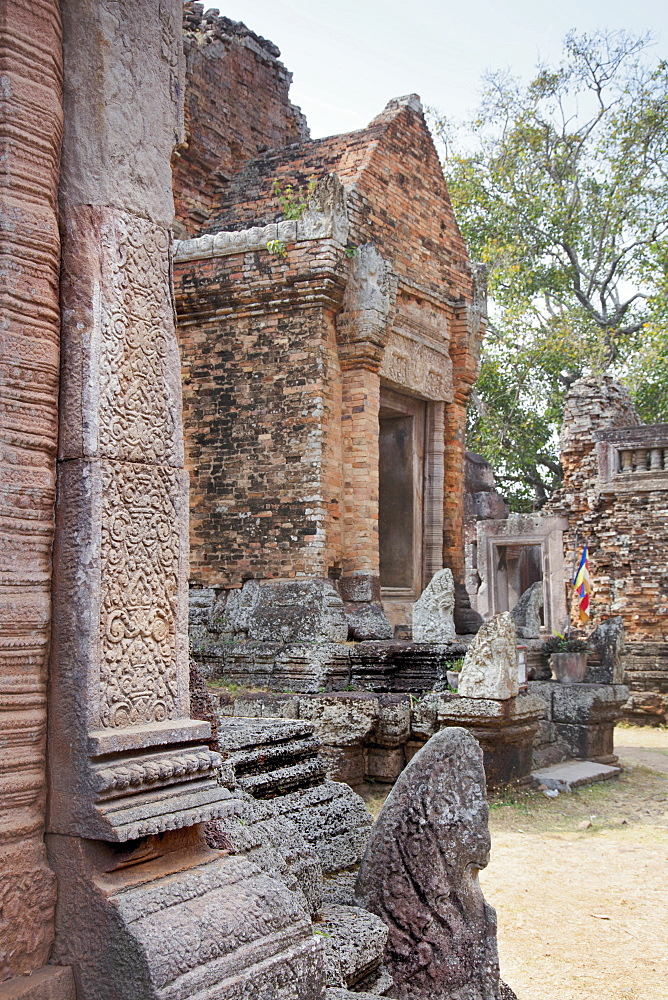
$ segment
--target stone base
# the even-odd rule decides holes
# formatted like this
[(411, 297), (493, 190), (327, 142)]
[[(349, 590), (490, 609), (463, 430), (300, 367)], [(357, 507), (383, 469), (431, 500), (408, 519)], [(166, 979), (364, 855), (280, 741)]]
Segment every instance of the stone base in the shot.
[(661, 725), (668, 722), (668, 642), (651, 642), (627, 641), (623, 659), (625, 670), (625, 681), (630, 691), (630, 696), (624, 708), (624, 718), (637, 724)]
[(542, 699), (533, 695), (526, 695), (504, 700), (468, 698), (445, 692), (427, 695), (416, 705), (412, 736), (427, 738), (442, 729), (451, 726), (460, 726), (468, 730), (481, 745), (488, 790), (495, 789), (511, 783), (529, 783), (532, 764), (533, 743), (540, 719), (547, 708)]
[(606, 764), (614, 764), (617, 758), (614, 752), (614, 727), (621, 718), (624, 705), (628, 697), (628, 690), (624, 685), (580, 684), (563, 685), (555, 681), (537, 681), (528, 683), (530, 692), (544, 699), (547, 708), (538, 730), (534, 750), (534, 767), (547, 767), (572, 758), (597, 761)]
[(19, 977), (0, 983), (0, 1000), (75, 1000), (74, 978), (70, 967), (54, 966), (46, 966), (29, 975)]
[(59, 890), (54, 951), (56, 959), (72, 966), (78, 1000), (182, 1000), (215, 996), (217, 1000), (320, 1000), (324, 983), (322, 945), (312, 936), (309, 916), (299, 903), (297, 895), (241, 857), (227, 856), (207, 848), (200, 839), (197, 827), (120, 846), (50, 834), (47, 838), (49, 861), (57, 875)]

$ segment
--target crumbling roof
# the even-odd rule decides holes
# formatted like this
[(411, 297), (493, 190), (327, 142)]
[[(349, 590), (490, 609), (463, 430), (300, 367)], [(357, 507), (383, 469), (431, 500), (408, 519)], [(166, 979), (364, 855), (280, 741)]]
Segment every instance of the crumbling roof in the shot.
[(309, 140), (266, 152), (253, 159), (232, 178), (218, 212), (213, 213), (203, 232), (243, 229), (251, 225), (267, 225), (283, 218), (283, 210), (274, 189), (275, 180), (284, 187), (289, 184), (305, 192), (310, 181), (319, 179), (329, 173), (336, 173), (346, 187), (355, 185), (394, 119), (405, 109), (421, 115), (422, 108), (417, 94), (390, 101), (382, 113), (363, 129), (316, 140)]

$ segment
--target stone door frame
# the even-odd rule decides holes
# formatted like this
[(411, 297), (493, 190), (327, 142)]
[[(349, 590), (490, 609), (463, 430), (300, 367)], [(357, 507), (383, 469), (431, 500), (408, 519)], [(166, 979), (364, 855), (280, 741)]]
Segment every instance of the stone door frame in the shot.
[(529, 545), (540, 546), (543, 579), (544, 617), (546, 628), (551, 632), (565, 630), (568, 618), (566, 591), (567, 572), (564, 558), (563, 535), (568, 527), (567, 519), (556, 516), (524, 515), (511, 515), (508, 519), (480, 521), (477, 526), (477, 568), (481, 582), (474, 600), (476, 610), (487, 619), (500, 612), (497, 589), (495, 585), (495, 571), (501, 547)]
[(416, 460), (421, 468), (414, 467), (418, 499), (414, 513), (414, 537), (416, 541), (413, 560), (413, 585), (409, 588), (381, 587), (382, 603), (412, 604), (420, 595), (433, 576), (443, 565), (442, 549), (443, 526), (444, 466), (444, 404), (407, 391), (381, 378), (380, 395), (380, 406), (395, 412), (422, 418), (422, 426), (415, 429), (416, 449)]

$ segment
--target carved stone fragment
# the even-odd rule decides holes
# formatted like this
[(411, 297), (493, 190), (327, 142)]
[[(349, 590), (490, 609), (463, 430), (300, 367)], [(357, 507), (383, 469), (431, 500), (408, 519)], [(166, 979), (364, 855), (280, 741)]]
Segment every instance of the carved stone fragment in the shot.
[(454, 611), (454, 583), (451, 569), (442, 569), (436, 573), (417, 601), (413, 605), (412, 615), (413, 627), (412, 636), (414, 642), (446, 642), (455, 638)]
[(225, 611), (226, 618), (236, 636), (261, 641), (286, 642), (305, 641), (330, 642), (346, 642), (348, 631), (343, 602), (331, 581), (317, 579), (305, 581), (267, 582), (247, 581), (239, 591), (233, 591), (228, 599)]
[(493, 617), (481, 627), (466, 654), (459, 679), (458, 692), (463, 697), (496, 699), (503, 700), (517, 696), (519, 688), (515, 630), (510, 614), (506, 612)]
[(356, 901), (382, 918), (389, 928), (385, 963), (396, 984), (393, 995), (404, 1000), (497, 1000), (499, 983), (495, 912), (483, 898), (477, 872), (488, 864), (490, 844), (482, 753), (475, 739), (463, 729), (451, 728), (437, 733), (414, 757), (393, 788), (374, 827), (359, 872), (356, 888)]
[(544, 594), (542, 581), (538, 581), (533, 584), (522, 594), (516, 607), (510, 612), (518, 637), (524, 639), (539, 638), (541, 620), (540, 612), (544, 604)]
[[(602, 621), (589, 638), (589, 647), (595, 651), (593, 657), (588, 657), (587, 671), (585, 675), (585, 683), (623, 684), (624, 679), (625, 628), (622, 617), (618, 616), (613, 618)], [(590, 659), (599, 661), (591, 663)]]
[(322, 946), (312, 934), (309, 918), (297, 894), (241, 856), (224, 856), (205, 847), (193, 831), (152, 839), (116, 853), (107, 845), (70, 837), (51, 836), (48, 842), (49, 858), (59, 878), (59, 933), (53, 957), (59, 963), (73, 965), (78, 996), (91, 1000), (113, 1000), (132, 997), (143, 1000), (173, 1000), (208, 994), (222, 1000), (315, 1000), (324, 977)]

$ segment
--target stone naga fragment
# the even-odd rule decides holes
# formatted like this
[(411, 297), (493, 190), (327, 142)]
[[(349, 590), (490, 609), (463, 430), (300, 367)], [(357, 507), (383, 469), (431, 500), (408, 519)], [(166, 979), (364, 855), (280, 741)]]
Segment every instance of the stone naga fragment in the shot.
[(509, 612), (505, 612), (493, 617), (481, 627), (466, 654), (458, 683), (458, 693), (464, 697), (504, 700), (518, 696), (519, 687), (515, 628)]
[(435, 573), (430, 582), (412, 608), (412, 636), (414, 642), (442, 642), (454, 639), (456, 634), (453, 616), (455, 603), (453, 575), (450, 569), (441, 569)]
[(478, 871), (488, 864), (490, 843), (482, 752), (474, 737), (464, 729), (453, 727), (438, 732), (415, 756), (397, 780), (374, 827), (359, 872), (355, 892), (356, 902), (380, 916), (390, 929), (384, 962), (396, 984), (393, 996), (406, 1000), (498, 1000), (499, 982), (495, 911), (485, 901), (478, 880)]

